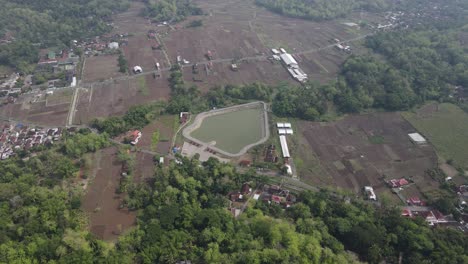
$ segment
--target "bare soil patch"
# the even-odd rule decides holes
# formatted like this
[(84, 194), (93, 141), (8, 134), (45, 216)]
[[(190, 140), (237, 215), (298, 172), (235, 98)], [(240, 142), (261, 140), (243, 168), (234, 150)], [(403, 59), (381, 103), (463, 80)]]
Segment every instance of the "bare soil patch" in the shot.
[(40, 102), (33, 103), (25, 102), (16, 104), (12, 104), (4, 105), (0, 107), (0, 114), (2, 117), (9, 118), (16, 120), (20, 120), (26, 123), (30, 122), (34, 124), (48, 126), (64, 126), (68, 113), (69, 107), (69, 103), (65, 103), (51, 106), (47, 106), (45, 101)]
[[(417, 186), (423, 189), (437, 187), (437, 183), (425, 174), (425, 170), (437, 167), (437, 156), (432, 146), (417, 146), (410, 141), (407, 134), (416, 130), (397, 113), (376, 113), (378, 114), (356, 115), (348, 116), (339, 121), (329, 123), (307, 122), (303, 121), (299, 122), (299, 144), (297, 148), (292, 150), (295, 159), (301, 159), (301, 163), (298, 167), (298, 173), (302, 179), (313, 184), (324, 185), (332, 185), (342, 188), (360, 192), (363, 186), (369, 185), (374, 187), (378, 193), (386, 190), (385, 180), (404, 177), (413, 179)], [(369, 139), (375, 136), (383, 138), (382, 144), (373, 144)], [(317, 170), (310, 168), (309, 164), (318, 165), (321, 169)]]
[(92, 82), (101, 81), (112, 78), (113, 78), (125, 75), (119, 71), (118, 60), (118, 55), (101, 55), (99, 56), (94, 56), (87, 58), (84, 65), (83, 78), (83, 82)]
[(89, 227), (92, 233), (101, 239), (108, 240), (114, 240), (124, 231), (130, 227), (135, 223), (136, 213), (127, 210), (119, 208), (125, 194), (118, 194), (115, 192), (119, 184), (121, 171), (121, 165), (116, 162), (116, 155), (117, 148), (111, 147), (101, 150), (101, 160), (96, 163), (97, 168), (97, 172), (95, 177), (89, 185), (87, 192), (82, 201), (82, 209), (89, 215)]

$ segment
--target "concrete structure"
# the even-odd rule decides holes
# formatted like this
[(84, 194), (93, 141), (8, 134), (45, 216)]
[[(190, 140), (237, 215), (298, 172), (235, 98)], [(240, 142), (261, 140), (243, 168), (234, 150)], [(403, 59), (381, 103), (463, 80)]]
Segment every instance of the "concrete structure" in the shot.
[(280, 142), (282, 150), (283, 156), (285, 158), (290, 158), (290, 155), (287, 143), (286, 136), (282, 135), (280, 135)]
[(417, 144), (426, 144), (427, 142), (425, 138), (421, 135), (418, 133), (412, 133), (408, 134), (408, 135), (413, 142)]
[(286, 50), (284, 48), (280, 48), (280, 52), (282, 53), (286, 53)]
[(277, 55), (281, 53), (276, 49), (271, 49), (272, 53), (275, 55)]
[(77, 80), (75, 76), (74, 78), (73, 76), (72, 81), (70, 85), (72, 87), (76, 87), (77, 83)]
[(366, 193), (367, 197), (370, 200), (372, 200), (376, 201), (377, 199), (376, 195), (372, 187), (370, 186), (365, 186), (364, 189)]
[(108, 48), (111, 49), (118, 49), (119, 47), (119, 43), (117, 42), (111, 42), (108, 44)]

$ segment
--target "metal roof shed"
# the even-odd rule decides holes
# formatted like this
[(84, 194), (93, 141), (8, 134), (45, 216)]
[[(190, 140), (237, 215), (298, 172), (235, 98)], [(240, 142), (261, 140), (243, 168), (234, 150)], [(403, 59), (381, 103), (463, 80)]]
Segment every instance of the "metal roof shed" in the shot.
[(290, 158), (290, 155), (286, 139), (286, 136), (282, 135), (280, 137), (279, 135), (283, 156), (285, 158)]
[(285, 53), (283, 54), (280, 55), (280, 56), (284, 63), (289, 66), (290, 65), (298, 65), (297, 61), (295, 60), (291, 54)]
[(408, 135), (412, 141), (418, 144), (425, 144), (427, 142), (425, 138), (421, 135), (418, 133), (412, 133), (408, 134)]

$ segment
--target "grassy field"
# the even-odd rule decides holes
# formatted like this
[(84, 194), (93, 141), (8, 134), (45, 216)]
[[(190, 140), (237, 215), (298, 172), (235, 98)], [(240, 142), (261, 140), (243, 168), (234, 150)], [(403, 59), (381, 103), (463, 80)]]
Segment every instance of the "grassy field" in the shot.
[(262, 138), (263, 124), (263, 110), (259, 108), (251, 108), (208, 117), (203, 120), (199, 128), (192, 132), (191, 136), (204, 142), (210, 143), (214, 141), (216, 147), (231, 153), (238, 153), (244, 146), (257, 142)]
[(141, 76), (138, 78), (138, 82), (139, 92), (146, 96), (149, 94), (148, 87), (146, 81), (145, 76)]
[(403, 116), (434, 145), (439, 155), (446, 159), (453, 159), (455, 163), (464, 167), (468, 167), (468, 114), (453, 104), (439, 104), (437, 109), (428, 113), (418, 111), (417, 113), (409, 112), (403, 113)]

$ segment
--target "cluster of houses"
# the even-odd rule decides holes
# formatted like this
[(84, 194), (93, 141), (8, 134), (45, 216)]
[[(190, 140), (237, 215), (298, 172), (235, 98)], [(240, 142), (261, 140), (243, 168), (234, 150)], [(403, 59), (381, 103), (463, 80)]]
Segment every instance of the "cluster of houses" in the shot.
[(99, 36), (93, 39), (84, 40), (80, 41), (74, 40), (73, 43), (74, 47), (79, 48), (84, 50), (84, 55), (88, 56), (94, 56), (109, 53), (113, 53), (122, 46), (128, 45), (128, 40), (129, 34), (125, 33), (123, 34), (115, 34), (111, 36), (106, 35), (99, 37)]
[(11, 124), (7, 124), (2, 127), (0, 138), (0, 158), (3, 160), (7, 159), (14, 155), (15, 155), (15, 150), (28, 150), (35, 146), (53, 144), (53, 141), (59, 140), (62, 134), (62, 128), (49, 128), (29, 127), (18, 124), (15, 126)]
[(449, 222), (449, 219), (440, 212), (441, 211), (435, 210), (412, 210), (407, 208), (402, 210), (402, 216), (411, 218), (418, 217), (422, 217), (428, 224), (432, 226), (440, 224), (445, 224)]
[(281, 206), (284, 208), (288, 208), (295, 204), (297, 199), (295, 195), (291, 194), (289, 190), (282, 188), (277, 185), (264, 185), (262, 189), (253, 191), (252, 187), (248, 183), (244, 183), (239, 191), (231, 192), (227, 195), (230, 201), (229, 210), (234, 217), (238, 217), (242, 212), (243, 208), (245, 204), (250, 198), (256, 201), (261, 201), (269, 204), (273, 204)]

